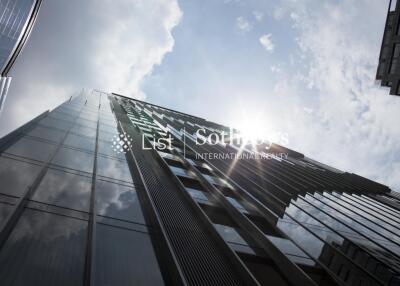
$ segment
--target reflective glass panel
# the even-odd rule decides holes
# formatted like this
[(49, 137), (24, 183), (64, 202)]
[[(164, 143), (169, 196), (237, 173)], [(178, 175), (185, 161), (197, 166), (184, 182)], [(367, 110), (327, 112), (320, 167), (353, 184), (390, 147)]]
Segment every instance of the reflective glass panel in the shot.
[(99, 156), (97, 159), (97, 173), (98, 175), (110, 178), (124, 181), (128, 182), (132, 182), (132, 178), (128, 165), (125, 161), (115, 160)]
[(31, 184), (38, 174), (40, 170), (39, 166), (3, 157), (0, 157), (0, 181), (1, 183), (0, 188), (0, 192), (6, 194), (17, 196), (21, 196), (30, 184)]
[(91, 186), (91, 178), (73, 174), (57, 170), (49, 169), (37, 189), (32, 199), (38, 201), (84, 211), (89, 211), (89, 206)]
[(67, 137), (63, 144), (69, 146), (86, 150), (94, 152), (95, 148), (95, 139), (96, 138), (92, 137), (81, 136), (70, 133)]
[(11, 212), (13, 208), (13, 206), (9, 204), (1, 203), (0, 204), (0, 225), (2, 225), (6, 219), (7, 217)]
[(26, 134), (28, 135), (37, 137), (52, 141), (56, 143), (59, 143), (63, 139), (65, 135), (65, 131), (57, 130), (59, 129), (50, 128), (38, 125), (28, 133)]
[(60, 148), (55, 157), (53, 158), (52, 163), (65, 167), (81, 171), (88, 172), (93, 172), (94, 155), (79, 151), (64, 148)]
[(70, 129), (72, 125), (72, 122), (58, 119), (50, 117), (46, 117), (39, 121), (39, 124), (44, 126), (56, 128), (66, 130)]
[(29, 139), (24, 137), (15, 142), (12, 146), (5, 150), (6, 153), (8, 153), (24, 157), (41, 161), (47, 161), (54, 152), (57, 146), (51, 144)]
[(100, 180), (98, 180), (96, 186), (96, 202), (97, 214), (122, 219), (144, 224), (145, 222), (138, 197), (136, 192), (133, 188), (109, 182)]
[(113, 285), (119, 285), (123, 286), (134, 285), (164, 285), (163, 281), (151, 242), (149, 235), (139, 232), (98, 224), (96, 230), (96, 255), (95, 266), (94, 285), (104, 286)]
[(86, 233), (87, 223), (88, 222), (84, 221), (28, 209), (24, 213), (0, 252), (0, 274), (2, 285), (23, 285), (59, 286), (82, 285), (85, 256)]

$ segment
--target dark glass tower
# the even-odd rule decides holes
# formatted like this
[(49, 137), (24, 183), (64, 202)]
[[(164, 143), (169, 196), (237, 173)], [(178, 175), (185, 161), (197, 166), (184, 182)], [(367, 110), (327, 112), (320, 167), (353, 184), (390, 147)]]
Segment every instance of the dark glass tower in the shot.
[(390, 0), (388, 10), (379, 58), (379, 62), (376, 77), (376, 79), (380, 81), (382, 86), (390, 87), (390, 95), (400, 95), (400, 56), (400, 3), (396, 0)]
[(302, 154), (277, 145), (270, 146), (264, 142), (257, 145), (246, 144), (233, 129), (193, 116), (115, 94), (90, 91), (71, 99), (52, 111), (44, 113), (0, 140), (0, 285), (279, 285), (400, 285), (400, 197), (387, 187), (359, 176), (334, 169), (307, 158)]
[(0, 113), (3, 106), (7, 93), (10, 84), (11, 78), (8, 74), (12, 66), (23, 47), (30, 33), (38, 13), (41, 2), (41, 0), (5, 0), (0, 2)]

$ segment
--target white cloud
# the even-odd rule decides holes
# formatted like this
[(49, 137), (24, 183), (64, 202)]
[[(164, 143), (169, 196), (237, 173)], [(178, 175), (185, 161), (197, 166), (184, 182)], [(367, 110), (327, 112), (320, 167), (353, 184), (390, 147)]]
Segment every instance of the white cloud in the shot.
[(253, 26), (245, 17), (239, 16), (236, 20), (236, 25), (238, 29), (244, 32), (249, 32), (253, 27)]
[(277, 20), (281, 20), (285, 15), (287, 11), (287, 10), (285, 6), (276, 6), (273, 10), (273, 17)]
[(259, 22), (261, 22), (264, 16), (264, 14), (262, 12), (258, 11), (257, 12), (256, 10), (252, 12), (255, 19)]
[[(400, 190), (400, 169), (396, 168), (400, 161), (400, 128), (394, 122), (398, 121), (398, 112), (400, 108), (400, 98), (388, 95), (388, 89), (381, 87), (374, 81), (385, 17), (385, 8), (379, 3), (365, 0), (364, 3), (341, 1), (329, 4), (314, 0), (308, 1), (308, 4), (287, 0), (282, 1), (290, 11), (298, 33), (298, 45), (301, 52), (297, 57), (308, 59), (303, 63), (306, 70), (305, 79), (293, 85), (294, 91), (284, 92), (286, 97), (294, 100), (287, 105), (295, 106), (299, 97), (294, 95), (308, 86), (314, 90), (316, 98), (312, 113), (298, 113), (295, 118), (289, 116), (287, 125), (290, 130), (292, 147), (320, 161), (347, 171), (354, 172), (389, 185), (395, 189)], [(381, 17), (372, 17), (369, 15), (380, 15)], [(295, 124), (289, 122), (295, 120)]]
[(274, 48), (274, 44), (272, 43), (271, 38), (272, 35), (270, 33), (268, 34), (262, 35), (259, 39), (259, 41), (264, 48), (269, 52), (273, 52)]
[(281, 69), (279, 65), (271, 65), (270, 68), (271, 72), (276, 73), (280, 73), (281, 71)]
[[(174, 44), (172, 30), (179, 23), (182, 16), (177, 0), (122, 0), (118, 1), (102, 0), (93, 0), (83, 1), (75, 0), (65, 1), (44, 1), (33, 32), (25, 48), (13, 70), (14, 77), (1, 122), (7, 122), (7, 126), (2, 123), (0, 134), (9, 131), (47, 109), (54, 107), (54, 102), (59, 103), (66, 97), (66, 91), (78, 91), (82, 88), (97, 88), (101, 90), (116, 92), (143, 99), (145, 95), (141, 89), (142, 80), (152, 72), (154, 67), (160, 64), (166, 54), (172, 51)], [(24, 114), (20, 117), (12, 116), (15, 114)], [(43, 97), (51, 100), (42, 101)]]

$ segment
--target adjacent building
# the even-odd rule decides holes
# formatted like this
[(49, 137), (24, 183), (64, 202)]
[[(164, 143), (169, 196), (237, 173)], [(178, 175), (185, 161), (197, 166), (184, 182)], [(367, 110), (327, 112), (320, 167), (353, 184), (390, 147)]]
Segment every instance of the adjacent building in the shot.
[(319, 163), (285, 147), (247, 144), (235, 130), (194, 116), (116, 94), (90, 91), (72, 98), (52, 111), (44, 113), (0, 140), (0, 285), (291, 285), (400, 285), (400, 197), (385, 186), (354, 174), (343, 172)]
[(9, 72), (12, 66), (23, 47), (30, 33), (38, 13), (41, 2), (41, 0), (5, 0), (0, 2), (0, 113), (4, 104), (10, 83), (11, 79)]
[(391, 95), (400, 95), (400, 67), (399, 63), (400, 49), (400, 8), (398, 0), (390, 0), (389, 3), (383, 36), (378, 65), (376, 79), (379, 80), (382, 86), (389, 87)]

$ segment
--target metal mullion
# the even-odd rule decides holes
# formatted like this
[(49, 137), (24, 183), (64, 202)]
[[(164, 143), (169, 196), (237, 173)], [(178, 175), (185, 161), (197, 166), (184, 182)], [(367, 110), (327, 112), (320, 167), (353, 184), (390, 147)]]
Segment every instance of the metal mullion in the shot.
[(229, 255), (228, 256), (233, 259), (231, 260), (241, 271), (244, 276), (247, 276), (247, 282), (253, 285), (259, 285), (255, 278), (247, 268), (241, 261), (241, 260), (233, 250), (227, 244), (220, 236), (212, 225), (212, 223), (206, 214), (201, 208), (188, 193), (184, 190), (185, 188), (184, 186), (177, 176), (169, 169), (168, 164), (156, 151), (156, 155), (159, 160), (163, 164), (165, 169), (168, 171), (175, 182), (178, 185), (181, 192), (186, 199), (199, 215), (200, 218), (205, 222), (208, 227), (208, 231), (212, 234), (214, 238), (216, 238), (219, 245), (224, 247), (224, 250), (228, 250)]
[[(256, 165), (258, 164), (251, 165), (253, 167), (255, 166), (261, 173), (266, 174), (275, 178), (281, 182), (285, 184), (294, 189), (298, 192), (303, 192), (309, 189), (309, 186), (307, 186), (302, 183), (297, 182), (293, 177), (289, 176), (286, 174), (280, 174), (277, 170), (273, 170), (269, 165), (268, 168), (264, 162), (264, 167), (263, 169)], [(245, 164), (248, 169), (250, 165), (250, 161), (245, 163), (241, 162), (240, 162), (240, 164), (244, 167)], [(254, 176), (254, 172), (250, 172), (253, 174)], [(286, 182), (290, 180), (290, 183)]]
[[(88, 214), (88, 212), (72, 208), (61, 206), (45, 202), (35, 200), (31, 199), (28, 201), (40, 204), (45, 205), (52, 207), (58, 208), (70, 211), (77, 212), (84, 214)], [(3, 194), (1, 195), (5, 195), (7, 194)]]
[[(295, 193), (301, 192), (305, 192), (307, 190), (301, 190), (301, 188), (294, 186), (290, 183), (286, 182), (281, 178), (277, 175), (272, 174), (270, 171), (262, 170), (260, 169), (261, 172), (269, 176), (269, 178), (273, 184), (281, 184), (286, 185), (288, 189), (291, 189), (291, 191), (285, 191), (290, 193), (292, 195)], [(224, 152), (223, 148), (222, 150), (220, 150), (219, 151), (216, 146), (211, 146), (207, 145), (208, 148), (206, 149), (217, 149), (216, 151), (219, 152)], [(255, 176), (256, 174), (247, 168), (247, 166), (246, 165), (246, 170), (248, 171), (251, 176)], [(245, 168), (244, 163), (240, 162), (240, 160), (239, 160), (235, 163), (239, 164)]]
[[(178, 283), (184, 286), (188, 285), (188, 283), (179, 264), (176, 256), (174, 252), (170, 241), (166, 233), (166, 231), (163, 225), (160, 217), (157, 211), (156, 207), (145, 182), (144, 177), (140, 168), (137, 160), (130, 146), (128, 154), (132, 160), (135, 165), (135, 168), (139, 176), (143, 186), (143, 193), (146, 197), (146, 201), (150, 207), (149, 209), (154, 222), (161, 234), (163, 241), (167, 248), (166, 251), (168, 252), (169, 258), (173, 263), (173, 267), (176, 272), (171, 274), (175, 279), (179, 279), (179, 281), (174, 280), (174, 283)], [(112, 107), (113, 112), (115, 115), (117, 122), (117, 126), (124, 132), (126, 132), (120, 121), (114, 111), (114, 103), (110, 100)]]
[[(400, 274), (400, 271), (396, 269), (386, 262), (375, 256), (368, 248), (361, 245), (355, 243), (352, 239), (347, 237), (339, 231), (329, 226), (321, 220), (310, 213), (309, 215), (322, 224), (333, 231), (340, 236), (347, 240), (353, 245), (365, 252), (369, 254), (372, 257), (377, 260), (381, 263), (385, 265), (389, 268), (396, 273)], [(345, 226), (356, 233), (363, 237), (368, 241), (371, 241), (367, 236), (359, 233), (359, 232), (338, 219), (313, 203), (309, 201), (301, 196), (299, 196), (300, 199), (313, 207), (322, 213), (334, 220)], [(301, 210), (307, 213), (304, 209), (296, 205), (297, 207), (303, 209)], [(380, 247), (377, 243), (376, 245)]]
[(326, 174), (327, 170), (323, 173), (319, 173), (318, 171), (313, 171), (304, 167), (303, 167), (296, 165), (297, 169), (302, 171), (308, 176), (315, 178), (323, 182), (327, 186), (323, 188), (325, 188), (329, 187), (331, 189), (344, 189), (348, 188), (346, 185), (341, 182), (339, 182), (336, 180), (335, 180)]
[[(304, 168), (300, 166), (297, 164), (293, 165), (289, 163), (285, 160), (281, 161), (283, 162), (278, 162), (272, 161), (272, 164), (277, 168), (285, 169), (285, 172), (290, 173), (296, 173), (296, 175), (302, 178), (307, 181), (312, 181), (314, 185), (315, 184), (320, 186), (319, 187), (325, 188), (327, 184), (327, 182), (325, 182), (320, 178), (316, 176), (311, 176), (305, 172)], [(328, 186), (329, 184), (330, 186), (332, 185), (328, 181)]]
[[(309, 182), (305, 180), (300, 178), (299, 179), (297, 175), (294, 175), (289, 172), (287, 172), (282, 164), (282, 162), (277, 162), (276, 163), (274, 159), (268, 160), (264, 160), (260, 159), (261, 163), (262, 166), (275, 174), (293, 182), (295, 184), (300, 185), (297, 187), (303, 189), (316, 188), (315, 184)], [(255, 165), (250, 165), (262, 171), (265, 170), (258, 165), (259, 164), (253, 164)], [(259, 154), (260, 152), (255, 151), (251, 151)], [(248, 166), (250, 163), (249, 161)]]
[[(328, 275), (327, 277), (334, 280), (337, 284), (344, 285), (344, 283), (339, 279), (335, 273), (334, 273), (317, 259), (311, 255), (300, 245), (274, 224), (265, 213), (270, 212), (259, 200), (255, 198), (234, 181), (229, 178), (225, 173), (221, 171), (215, 166), (207, 160), (203, 160), (208, 164), (213, 167), (214, 170), (220, 175), (229, 181), (233, 185), (237, 187), (237, 191), (241, 192), (242, 195), (247, 198), (247, 201), (254, 205), (259, 210), (264, 210), (259, 214), (270, 223), (273, 228), (285, 238), (292, 242), (296, 246), (302, 251), (308, 255), (315, 263), (325, 270)], [(288, 214), (289, 217), (302, 227), (308, 232), (311, 232), (307, 228), (302, 225), (295, 219)], [(252, 182), (258, 187), (260, 187), (256, 183)], [(227, 204), (230, 204), (229, 200)], [(265, 191), (267, 190), (261, 188)], [(284, 204), (283, 202), (280, 203)], [(264, 195), (266, 194), (261, 194)]]
[(375, 197), (371, 197), (367, 195), (364, 195), (359, 197), (365, 201), (368, 201), (375, 204), (377, 208), (378, 208), (388, 213), (390, 213), (396, 216), (397, 218), (398, 214), (400, 217), (400, 210), (395, 209), (393, 206), (388, 205), (385, 203), (377, 199), (379, 198)]
[[(278, 191), (279, 192), (286, 196), (288, 200), (292, 199), (293, 194), (289, 192), (272, 181), (268, 178), (263, 178), (261, 179), (269, 184), (274, 186)], [(246, 167), (244, 167), (248, 173), (248, 174), (253, 175), (255, 175)], [(205, 151), (209, 151), (209, 148), (202, 146), (205, 150)], [(220, 162), (223, 162), (225, 164), (227, 163), (222, 161)], [(207, 161), (208, 163), (208, 160), (204, 160)], [(197, 153), (199, 153), (198, 151)]]
[(300, 166), (294, 161), (295, 162), (290, 161), (296, 165), (294, 166), (290, 166), (290, 168), (294, 170), (295, 169), (297, 170), (306, 176), (309, 176), (323, 182), (332, 188), (340, 187), (341, 188), (346, 188), (346, 185), (342, 184), (342, 182), (337, 182), (339, 181), (335, 180), (326, 173), (330, 171), (325, 169), (324, 168), (325, 172), (324, 173), (320, 173), (312, 170), (308, 168)]
[[(389, 230), (385, 227), (378, 225), (374, 222), (362, 215), (352, 210), (348, 207), (347, 207), (327, 196), (323, 194), (321, 195), (325, 198), (326, 198), (330, 201), (336, 206), (337, 205), (345, 209), (354, 214), (355, 214), (363, 219), (364, 219), (388, 232), (393, 233), (393, 232)], [(391, 242), (399, 246), (400, 248), (400, 242), (398, 242), (386, 236), (381, 233), (379, 233), (371, 227), (366, 225), (364, 222), (360, 222), (359, 220), (355, 219), (357, 222), (358, 223), (369, 229), (375, 233), (378, 234), (386, 239)], [(337, 210), (342, 213), (344, 212)], [(397, 236), (396, 234), (393, 235)]]
[[(25, 208), (26, 209), (34, 210), (34, 211), (46, 213), (64, 217), (68, 218), (75, 219), (87, 222), (88, 220), (84, 218), (70, 215), (66, 214), (60, 213), (57, 211), (55, 211), (47, 209), (46, 210), (37, 208), (36, 207), (27, 205)], [(56, 206), (55, 208), (57, 208)]]
[[(246, 281), (247, 285), (259, 285), (256, 279), (243, 263), (237, 255), (223, 239), (220, 235), (215, 229), (212, 225), (212, 223), (208, 217), (198, 204), (198, 203), (194, 201), (192, 197), (187, 193), (183, 184), (179, 179), (172, 171), (166, 162), (154, 149), (150, 150), (160, 163), (164, 170), (168, 172), (176, 185), (177, 185), (180, 192), (191, 207), (197, 214), (207, 228), (207, 230), (217, 242), (218, 246), (222, 248), (222, 252), (230, 258), (231, 263), (236, 266), (240, 273), (240, 276)], [(147, 142), (149, 140), (146, 138)], [(152, 118), (149, 119), (153, 120)]]
[(398, 217), (395, 215), (389, 213), (379, 208), (373, 208), (375, 207), (371, 205), (371, 203), (369, 204), (365, 201), (360, 199), (360, 198), (354, 196), (350, 196), (348, 195), (345, 197), (350, 198), (351, 198), (352, 201), (361, 205), (371, 210), (372, 211), (377, 213), (382, 216), (395, 221), (400, 224), (400, 217)]
[[(374, 256), (374, 255), (362, 248), (351, 240), (346, 237), (332, 227), (331, 227), (318, 218), (299, 206), (294, 202), (292, 204), (297, 208), (306, 214), (337, 235), (348, 241), (354, 246), (359, 249), (367, 253), (368, 255), (377, 260), (385, 265), (387, 264)], [(339, 249), (338, 253), (347, 260), (349, 261), (360, 270), (365, 273), (369, 276), (374, 280), (381, 284), (383, 284), (383, 282), (377, 277), (373, 274), (366, 270), (363, 266), (358, 264), (357, 262), (353, 260), (340, 250)], [(303, 199), (302, 200), (311, 205), (317, 209), (319, 209), (313, 205), (309, 202)], [(319, 239), (323, 241), (327, 244), (329, 244), (330, 243), (326, 241), (321, 238)], [(332, 249), (337, 250), (336, 248), (332, 247)], [(387, 267), (391, 268), (388, 264)], [(396, 271), (394, 272), (396, 272), (400, 273), (400, 272)]]
[[(327, 271), (331, 276), (334, 275), (336, 276), (336, 274), (334, 273), (317, 259), (312, 256), (308, 254), (308, 252), (303, 249), (298, 243), (294, 241), (289, 237), (285, 234), (285, 236), (304, 252), (310, 256), (315, 262)], [(308, 232), (315, 236), (318, 239), (322, 241), (324, 241), (317, 235), (316, 235), (310, 230), (306, 227), (299, 221), (289, 214), (287, 212), (286, 215), (292, 219), (294, 221)], [(254, 203), (254, 202), (252, 203), (256, 205), (259, 204), (258, 202)], [(377, 279), (375, 277), (371, 277), (375, 280)], [(211, 163), (207, 162), (209, 164), (212, 166), (213, 166)], [(337, 250), (333, 248), (335, 251)], [(252, 182), (255, 184), (257, 183)], [(369, 275), (369, 274), (370, 273), (366, 274)], [(332, 279), (337, 279), (335, 278), (334, 278)], [(226, 175), (225, 176), (227, 179)], [(357, 264), (356, 267), (358, 266)]]
[(223, 205), (230, 215), (230, 216), (243, 230), (252, 235), (250, 235), (266, 253), (280, 270), (281, 275), (286, 271), (290, 271), (293, 275), (285, 277), (294, 285), (317, 285), (304, 272), (273, 244), (269, 238), (252, 222), (241, 212), (229, 202), (227, 198), (214, 186), (209, 182), (205, 178), (197, 168), (189, 163), (185, 160), (186, 167), (195, 173), (200, 180), (201, 184)]
[[(267, 179), (268, 184), (272, 184), (276, 190), (267, 190), (262, 194), (263, 198), (266, 195), (271, 196), (267, 198), (267, 201), (271, 199), (271, 198), (283, 208), (287, 207), (286, 206), (285, 200), (291, 200), (290, 194), (278, 186), (277, 186), (268, 180)], [(242, 190), (242, 195), (247, 196), (249, 197), (247, 198), (253, 201), (257, 201), (258, 199), (253, 197), (249, 194), (240, 188), (240, 190)], [(212, 165), (215, 169), (219, 170), (217, 166), (206, 160), (203, 161), (206, 161), (211, 167)], [(221, 160), (219, 162), (229, 168), (229, 165), (225, 162)], [(237, 175), (247, 180), (248, 178), (244, 177), (242, 173), (238, 173)], [(226, 178), (230, 180), (230, 177), (221, 172), (225, 177)], [(284, 198), (279, 198), (282, 194), (288, 196)], [(237, 188), (239, 185), (234, 182)], [(200, 154), (202, 154), (198, 152), (194, 152)], [(275, 212), (273, 216), (276, 216)], [(267, 220), (271, 221), (270, 219)], [(275, 206), (278, 207), (280, 206)]]
[[(254, 162), (257, 159), (252, 159), (253, 161), (255, 164), (250, 166), (257, 169), (261, 172), (265, 174), (274, 174), (271, 176), (274, 176), (280, 180), (283, 181), (286, 179), (292, 182), (289, 185), (293, 188), (299, 189), (306, 190), (311, 187), (315, 187), (307, 183), (305, 184), (302, 182), (297, 181), (293, 178), (292, 174), (281, 174), (275, 169), (273, 167), (266, 163), (266, 160), (261, 160), (261, 165), (265, 168), (260, 168), (257, 161)], [(252, 153), (259, 154), (261, 153), (257, 151), (252, 151), (245, 149), (245, 151)], [(241, 162), (239, 163), (243, 165), (246, 164), (246, 166), (250, 165), (250, 162), (246, 161), (245, 163)], [(231, 149), (234, 149), (237, 154), (237, 150), (233, 148)], [(271, 162), (274, 160), (269, 160), (267, 161)], [(222, 148), (221, 152), (225, 151)], [(291, 185), (294, 184), (298, 186)], [(254, 172), (251, 173), (254, 174)]]
[[(357, 204), (360, 205), (364, 208), (359, 207), (359, 209), (371, 216), (379, 220), (383, 221), (383, 222), (391, 227), (399, 229), (399, 225), (396, 226), (389, 221), (386, 221), (386, 219), (391, 219), (382, 214), (382, 217), (380, 217), (375, 214), (370, 212), (371, 209), (367, 207), (362, 204)], [(342, 197), (338, 197), (336, 192), (332, 192), (331, 195), (337, 198), (342, 200), (348, 204), (355, 207), (358, 207), (356, 202), (349, 197), (344, 195)], [(372, 222), (376, 224), (376, 222), (373, 222), (372, 220)], [(393, 232), (391, 229), (390, 232)], [(343, 199), (346, 198), (347, 200)], [(381, 218), (384, 217), (385, 219)], [(377, 212), (378, 214), (380, 213), (378, 212)]]
[(94, 158), (92, 177), (90, 198), (89, 217), (87, 235), (85, 257), (85, 265), (83, 281), (85, 286), (94, 286), (94, 263), (95, 259), (96, 231), (96, 212), (97, 214), (96, 205), (96, 191), (97, 169), (97, 162), (98, 144), (99, 126), (100, 116), (98, 111), (97, 114), (97, 122), (95, 144), (95, 149), (93, 154)]
[[(338, 220), (340, 222), (344, 225), (360, 235), (361, 236), (365, 238), (369, 241), (383, 249), (395, 257), (399, 257), (399, 255), (393, 252), (393, 251), (386, 247), (372, 240), (366, 235), (365, 235), (360, 231), (350, 226), (344, 222), (342, 222)], [(342, 212), (337, 210), (333, 207), (325, 202), (321, 200), (312, 194), (310, 192), (309, 195), (318, 201), (332, 209), (340, 213), (344, 216), (353, 221), (363, 226), (364, 225), (363, 224), (355, 220), (347, 215), (342, 213)], [(378, 234), (379, 237), (380, 235), (380, 234), (373, 231), (374, 233)], [(364, 226), (365, 228), (369, 229), (369, 228)]]
[(269, 164), (266, 163), (268, 162), (263, 162), (264, 167), (265, 166), (269, 165), (271, 166), (267, 166), (272, 169), (276, 168), (275, 172), (279, 172), (279, 171), (286, 174), (286, 176), (292, 176), (293, 180), (297, 179), (307, 185), (307, 188), (313, 188), (324, 187), (324, 185), (319, 182), (313, 181), (308, 178), (306, 178), (296, 172), (291, 173), (288, 169), (286, 164), (282, 162), (274, 162), (274, 160), (270, 160)]
[[(252, 282), (256, 285), (259, 285), (256, 279), (235, 252), (228, 244), (220, 235), (215, 229), (212, 225), (213, 224), (206, 214), (201, 208), (195, 200), (185, 191), (183, 191), (183, 192), (188, 200), (190, 200), (191, 204), (194, 204), (198, 210), (199, 213), (207, 223), (210, 227), (210, 230), (213, 235), (214, 236), (218, 238), (219, 244), (223, 244), (224, 248), (228, 248), (230, 252), (230, 256), (233, 256), (235, 260), (235, 263), (239, 263), (239, 266), (245, 268), (247, 273), (244, 273), (249, 276), (255, 281)], [(182, 184), (178, 178), (177, 177), (177, 182), (183, 189), (185, 188)], [(181, 158), (183, 157), (179, 154), (180, 153), (175, 152), (175, 154)], [(185, 164), (187, 164), (186, 160), (184, 160), (185, 167), (189, 167)], [(174, 176), (175, 176), (172, 172), (170, 173)], [(165, 164), (167, 164), (166, 161)]]
[[(238, 184), (235, 181), (231, 180), (229, 176), (228, 176), (223, 172), (219, 170), (219, 168), (209, 161), (207, 160), (203, 160), (206, 162), (216, 170), (224, 177), (236, 186), (236, 187), (241, 194), (242, 196), (246, 197), (246, 199), (250, 201), (256, 205), (261, 206), (259, 202), (258, 198), (256, 198), (251, 194), (246, 191)], [(272, 198), (284, 208), (286, 207), (286, 203), (275, 194), (268, 190), (265, 190), (265, 192), (261, 194), (262, 193), (258, 192), (263, 198), (267, 195), (272, 196), (267, 198), (267, 201), (271, 199)], [(229, 165), (225, 162), (221, 160), (219, 162), (229, 168)], [(246, 179), (248, 179), (243, 176), (243, 174), (239, 173), (238, 175)], [(195, 151), (192, 147), (193, 152), (197, 153), (201, 154), (200, 153)], [(262, 204), (263, 208), (268, 209), (263, 205)], [(270, 218), (266, 219), (271, 222)], [(276, 217), (276, 213), (272, 214)], [(257, 187), (262, 188), (258, 185), (257, 183)], [(283, 190), (279, 190), (284, 192), (286, 192)], [(250, 182), (255, 184), (253, 181)], [(197, 148), (199, 148), (198, 145)]]

